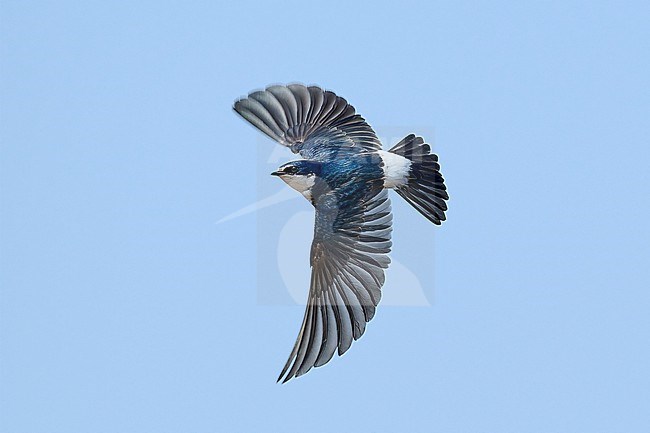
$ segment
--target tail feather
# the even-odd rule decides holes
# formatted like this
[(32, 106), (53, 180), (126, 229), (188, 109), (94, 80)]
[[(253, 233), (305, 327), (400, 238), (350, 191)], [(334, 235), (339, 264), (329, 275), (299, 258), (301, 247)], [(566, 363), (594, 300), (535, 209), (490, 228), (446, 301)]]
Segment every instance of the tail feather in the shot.
[(396, 192), (424, 216), (432, 222), (438, 225), (446, 219), (445, 212), (448, 208), (446, 202), (449, 198), (438, 161), (438, 156), (432, 153), (429, 145), (420, 137), (410, 134), (388, 151), (404, 157), (411, 161), (408, 179), (406, 183), (395, 187)]

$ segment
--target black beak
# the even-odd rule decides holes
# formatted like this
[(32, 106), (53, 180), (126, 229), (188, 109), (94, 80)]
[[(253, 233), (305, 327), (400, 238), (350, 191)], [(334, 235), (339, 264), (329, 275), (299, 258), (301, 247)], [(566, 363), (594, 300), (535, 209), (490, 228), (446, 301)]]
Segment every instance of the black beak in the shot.
[(275, 171), (270, 174), (274, 176), (279, 176), (283, 174), (283, 173), (279, 171)]

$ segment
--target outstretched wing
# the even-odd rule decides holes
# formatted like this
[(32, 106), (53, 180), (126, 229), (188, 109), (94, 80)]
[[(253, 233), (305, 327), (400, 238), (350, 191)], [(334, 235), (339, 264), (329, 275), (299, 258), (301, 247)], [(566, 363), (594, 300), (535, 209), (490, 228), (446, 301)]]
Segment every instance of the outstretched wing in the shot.
[(311, 249), (311, 262), (312, 270), (309, 297), (302, 325), (292, 352), (278, 379), (285, 382), (329, 361), (337, 349), (340, 356), (364, 333), (366, 323), (372, 319), (381, 296), (381, 288), (384, 283), (384, 269), (388, 267), (391, 244), (392, 215), (390, 201), (381, 181), (373, 181), (362, 186), (361, 195), (354, 194), (356, 203), (350, 203), (348, 198), (334, 191), (323, 192), (315, 201), (316, 213), (314, 238)]
[(307, 159), (317, 159), (327, 153), (331, 156), (331, 150), (359, 152), (366, 150), (381, 150), (381, 145), (374, 131), (345, 99), (315, 86), (306, 86), (299, 84), (292, 84), (285, 86), (277, 85), (269, 87), (265, 90), (252, 92), (247, 97), (235, 102), (233, 109), (249, 122), (270, 137)]

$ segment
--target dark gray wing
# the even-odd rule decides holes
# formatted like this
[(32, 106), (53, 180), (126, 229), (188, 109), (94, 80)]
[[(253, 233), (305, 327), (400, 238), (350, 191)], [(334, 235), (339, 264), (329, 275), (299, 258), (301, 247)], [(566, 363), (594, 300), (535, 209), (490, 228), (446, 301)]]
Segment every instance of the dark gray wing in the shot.
[(381, 296), (381, 288), (385, 281), (384, 270), (391, 263), (388, 256), (391, 246), (392, 215), (390, 201), (382, 182), (370, 184), (363, 199), (352, 205), (346, 202), (344, 206), (339, 206), (344, 199), (333, 192), (327, 192), (315, 200), (316, 213), (314, 238), (311, 249), (311, 262), (312, 270), (309, 297), (302, 325), (292, 352), (278, 379), (284, 382), (304, 374), (312, 368), (321, 366), (328, 362), (336, 351), (341, 355), (364, 333), (366, 323), (372, 319)]
[(374, 131), (345, 99), (315, 86), (306, 86), (299, 84), (291, 84), (286, 86), (277, 85), (269, 87), (265, 90), (252, 92), (247, 97), (235, 102), (233, 109), (254, 126), (279, 143), (290, 148), (294, 153), (298, 153), (305, 158), (316, 159), (333, 148), (359, 152), (366, 150), (381, 150), (381, 145)]

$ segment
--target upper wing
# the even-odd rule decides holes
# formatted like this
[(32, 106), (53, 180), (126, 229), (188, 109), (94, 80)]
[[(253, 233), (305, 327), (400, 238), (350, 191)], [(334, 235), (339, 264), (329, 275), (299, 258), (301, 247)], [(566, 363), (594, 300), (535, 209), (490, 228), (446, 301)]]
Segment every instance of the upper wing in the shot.
[(354, 203), (348, 203), (346, 198), (332, 192), (323, 193), (315, 202), (316, 212), (314, 238), (311, 250), (311, 261), (312, 271), (309, 297), (301, 329), (291, 354), (278, 379), (285, 382), (329, 361), (338, 347), (339, 356), (347, 351), (351, 344), (364, 333), (366, 323), (372, 319), (381, 296), (381, 288), (385, 280), (384, 269), (388, 267), (391, 244), (392, 215), (389, 198), (381, 182), (370, 182), (364, 189), (361, 199)]
[(234, 110), (257, 128), (281, 144), (288, 147), (295, 153), (300, 153), (304, 158), (317, 159), (325, 152), (333, 149), (360, 152), (364, 150), (381, 150), (381, 145), (374, 131), (346, 100), (316, 86), (307, 87), (300, 84), (291, 84), (287, 86), (276, 85), (269, 87), (265, 90), (252, 92), (247, 97), (235, 102)]

